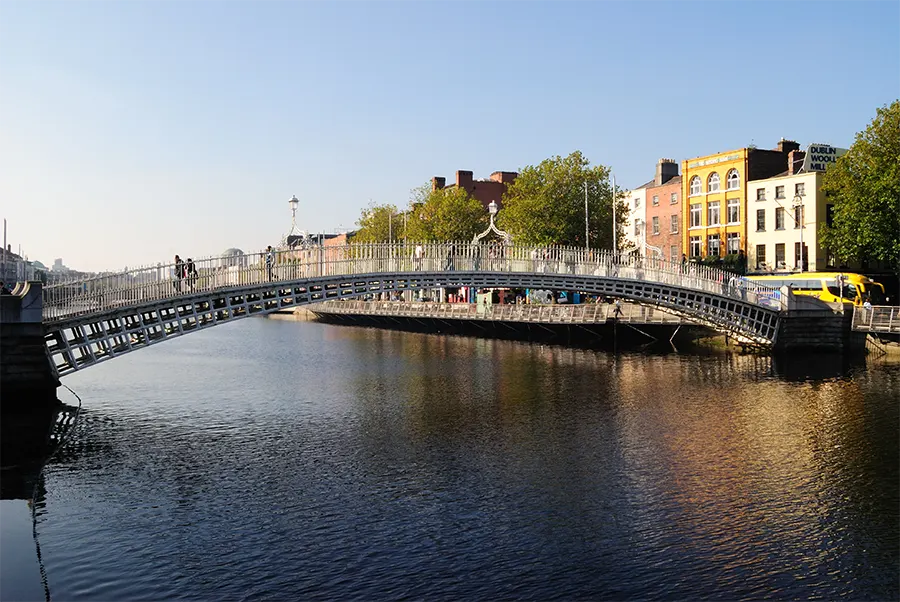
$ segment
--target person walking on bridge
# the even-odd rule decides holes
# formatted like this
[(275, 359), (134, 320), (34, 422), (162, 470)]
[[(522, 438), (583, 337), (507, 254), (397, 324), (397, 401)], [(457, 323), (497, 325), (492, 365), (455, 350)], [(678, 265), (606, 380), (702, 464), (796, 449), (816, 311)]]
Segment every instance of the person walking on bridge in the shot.
[(175, 263), (174, 268), (175, 274), (174, 272), (175, 279), (173, 283), (176, 292), (182, 292), (182, 280), (184, 276), (184, 263), (179, 256), (176, 254), (174, 259)]
[(265, 261), (266, 267), (267, 277), (269, 281), (273, 281), (273, 270), (275, 258), (275, 254), (273, 249), (271, 245), (268, 245), (266, 252)]

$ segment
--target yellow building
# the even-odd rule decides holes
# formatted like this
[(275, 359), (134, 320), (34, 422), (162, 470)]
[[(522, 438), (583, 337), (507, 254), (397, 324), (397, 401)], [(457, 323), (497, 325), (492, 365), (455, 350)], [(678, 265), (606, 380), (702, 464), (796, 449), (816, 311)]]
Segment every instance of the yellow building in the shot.
[(787, 171), (789, 153), (800, 148), (796, 142), (782, 139), (774, 150), (763, 150), (750, 147), (689, 159), (682, 162), (682, 252), (691, 258), (737, 254), (742, 248), (746, 254), (747, 223), (747, 181), (771, 177)]

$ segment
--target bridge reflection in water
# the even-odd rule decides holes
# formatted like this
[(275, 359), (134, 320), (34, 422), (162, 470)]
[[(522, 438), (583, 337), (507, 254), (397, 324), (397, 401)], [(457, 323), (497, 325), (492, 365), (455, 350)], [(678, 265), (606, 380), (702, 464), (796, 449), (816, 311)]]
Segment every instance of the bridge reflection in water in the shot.
[(287, 251), (272, 255), (258, 254), (197, 260), (190, 275), (180, 271), (172, 275), (173, 265), (144, 268), (99, 278), (46, 287), (43, 296), (48, 351), (60, 376), (171, 337), (251, 315), (262, 315), (292, 307), (338, 298), (354, 298), (373, 294), (464, 286), (479, 288), (527, 288), (580, 291), (654, 305), (725, 333), (742, 343), (769, 346), (775, 341), (782, 302), (778, 291), (713, 268), (667, 262), (662, 260), (608, 252), (590, 253), (583, 249), (515, 247), (447, 243), (426, 245), (423, 259), (412, 257), (408, 246), (397, 244), (356, 245)]

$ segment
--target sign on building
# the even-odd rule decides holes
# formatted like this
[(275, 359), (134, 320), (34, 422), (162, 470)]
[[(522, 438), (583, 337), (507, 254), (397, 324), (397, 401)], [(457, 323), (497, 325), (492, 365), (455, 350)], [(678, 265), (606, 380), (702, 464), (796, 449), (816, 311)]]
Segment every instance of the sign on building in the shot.
[(839, 148), (828, 145), (820, 144), (810, 144), (807, 149), (803, 164), (802, 171), (807, 172), (814, 171), (824, 172), (832, 164), (836, 162), (838, 158), (846, 153), (848, 149)]

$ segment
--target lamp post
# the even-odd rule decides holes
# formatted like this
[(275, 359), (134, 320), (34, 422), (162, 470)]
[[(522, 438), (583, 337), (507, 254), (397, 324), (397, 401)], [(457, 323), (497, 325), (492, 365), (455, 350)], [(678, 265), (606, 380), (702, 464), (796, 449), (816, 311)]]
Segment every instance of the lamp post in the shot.
[(488, 228), (483, 232), (476, 235), (473, 239), (473, 244), (477, 244), (492, 231), (502, 238), (505, 244), (509, 244), (511, 241), (511, 236), (506, 232), (498, 229), (494, 223), (494, 219), (498, 211), (498, 207), (495, 201), (492, 200), (488, 206), (488, 210), (490, 218), (490, 223)]
[(805, 224), (805, 218), (804, 211), (803, 198), (799, 193), (794, 196), (792, 208), (796, 211), (799, 208), (799, 221), (795, 216), (794, 220), (800, 230), (800, 271), (803, 272), (805, 266), (804, 255), (803, 232)]

